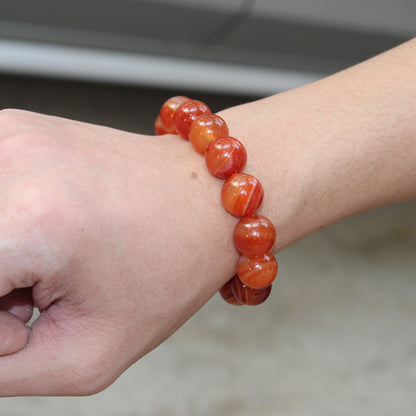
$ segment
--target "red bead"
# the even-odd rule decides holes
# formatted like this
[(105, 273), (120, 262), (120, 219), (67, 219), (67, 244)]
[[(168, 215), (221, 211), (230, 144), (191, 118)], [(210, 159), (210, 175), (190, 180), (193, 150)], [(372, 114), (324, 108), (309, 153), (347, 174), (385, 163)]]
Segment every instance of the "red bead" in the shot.
[(226, 180), (222, 188), (221, 197), (224, 208), (232, 214), (238, 216), (248, 216), (254, 213), (261, 203), (263, 198), (263, 189), (261, 184), (258, 179), (248, 174), (242, 173), (236, 173)]
[(246, 285), (236, 276), (231, 280), (231, 288), (234, 299), (246, 305), (256, 305), (260, 304), (266, 300), (269, 296), (271, 292), (272, 285), (259, 289), (250, 288)]
[(175, 113), (178, 107), (185, 102), (190, 100), (190, 98), (183, 96), (174, 96), (166, 101), (161, 108), (160, 115), (160, 119), (165, 128), (167, 132), (175, 134), (177, 133), (174, 124), (174, 119)]
[(174, 124), (176, 131), (179, 135), (185, 139), (189, 139), (189, 129), (192, 122), (200, 115), (205, 114), (212, 113), (207, 105), (200, 101), (194, 100), (189, 100), (180, 105), (176, 110), (174, 120)]
[(158, 135), (163, 135), (168, 133), (168, 132), (164, 126), (161, 121), (160, 116), (158, 116), (155, 121), (154, 126), (155, 134)]
[(219, 178), (225, 179), (235, 173), (242, 171), (247, 161), (247, 154), (245, 148), (240, 141), (232, 137), (221, 137), (214, 141), (208, 146), (205, 157), (207, 167), (210, 173)]
[(244, 217), (239, 220), (234, 229), (233, 237), (236, 248), (241, 252), (247, 255), (252, 256), (261, 255), (271, 250), (274, 244), (276, 237), (276, 231), (271, 221), (264, 217), (259, 215), (255, 215), (250, 217)]
[(238, 301), (234, 296), (232, 291), (231, 286), (232, 279), (227, 282), (227, 283), (223, 285), (219, 292), (223, 299), (227, 302), (233, 305), (242, 305), (242, 302)]
[(237, 273), (241, 281), (249, 287), (259, 289), (270, 285), (276, 277), (278, 269), (278, 265), (274, 256), (269, 252), (259, 256), (248, 256), (244, 254), (240, 256), (237, 265)]
[(196, 118), (191, 124), (189, 130), (189, 139), (194, 148), (200, 153), (204, 153), (211, 142), (220, 137), (228, 136), (229, 132), (226, 122), (220, 117), (214, 114), (203, 114)]

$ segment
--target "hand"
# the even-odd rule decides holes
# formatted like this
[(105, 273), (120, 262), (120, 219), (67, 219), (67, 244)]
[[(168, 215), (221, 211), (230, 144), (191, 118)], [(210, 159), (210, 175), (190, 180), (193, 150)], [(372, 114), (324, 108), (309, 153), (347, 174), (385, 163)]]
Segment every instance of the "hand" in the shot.
[[(221, 181), (211, 176), (203, 166), (204, 162), (185, 140), (168, 136), (147, 137), (81, 123), (17, 111), (2, 111), (0, 117), (0, 300), (0, 378), (0, 395), (59, 394), (90, 394), (103, 389), (131, 364), (160, 343), (192, 315), (234, 274), (237, 255), (232, 243), (232, 228), (236, 220), (220, 207)], [(261, 210), (275, 225), (277, 232), (275, 252), (335, 221), (375, 207), (416, 198), (415, 94), (409, 85), (415, 85), (416, 42), (412, 41), (366, 62), (316, 83), (262, 100), (226, 110), (222, 113), (233, 135), (243, 141), (248, 153), (247, 171), (260, 179), (266, 192)], [(30, 317), (32, 303), (42, 312), (29, 333), (24, 323)]]
[[(176, 137), (147, 137), (92, 125), (15, 110), (4, 110), (0, 115), (0, 342), (0, 395), (81, 395), (95, 393), (109, 385), (130, 365), (165, 339), (207, 301), (232, 274), (236, 257), (231, 240), (233, 218), (219, 208), (220, 181), (205, 173), (203, 162), (185, 141)], [(29, 331), (25, 324), (30, 318), (34, 304), (42, 313)]]

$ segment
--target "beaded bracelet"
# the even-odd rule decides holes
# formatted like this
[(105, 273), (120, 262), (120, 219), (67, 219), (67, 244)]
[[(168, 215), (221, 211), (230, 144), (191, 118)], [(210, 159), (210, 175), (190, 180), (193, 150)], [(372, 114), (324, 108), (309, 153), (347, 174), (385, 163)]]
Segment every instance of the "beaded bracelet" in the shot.
[(278, 264), (274, 256), (270, 251), (274, 244), (276, 236), (276, 231), (271, 221), (262, 216), (253, 214), (261, 204), (263, 197), (263, 189), (260, 181), (251, 175), (242, 172), (247, 160), (246, 150), (240, 141), (230, 136), (227, 124), (221, 117), (212, 113), (205, 103), (182, 96), (175, 96), (166, 101), (161, 108), (160, 113), (155, 122), (155, 131), (157, 135), (169, 134), (178, 134), (183, 138), (190, 141), (195, 150), (205, 155), (206, 165), (210, 173), (217, 177), (225, 180), (222, 189), (221, 196), (222, 204), (227, 211), (240, 218), (234, 229), (233, 236), (235, 247), (241, 254), (237, 263), (237, 273), (219, 291), (224, 300), (231, 304), (238, 305), (256, 305), (266, 301), (271, 291), (272, 283), (277, 274)]

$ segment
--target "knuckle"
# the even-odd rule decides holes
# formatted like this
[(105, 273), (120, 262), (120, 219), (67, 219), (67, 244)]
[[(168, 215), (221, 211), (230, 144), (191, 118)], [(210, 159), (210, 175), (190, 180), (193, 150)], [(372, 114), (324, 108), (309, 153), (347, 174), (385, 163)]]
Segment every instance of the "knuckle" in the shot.
[(16, 109), (8, 108), (4, 109), (0, 109), (0, 125), (2, 128), (7, 127), (12, 127), (16, 126), (20, 123), (25, 119), (26, 119), (29, 113), (28, 111)]
[(48, 137), (48, 126), (47, 117), (39, 114), (24, 110), (16, 109), (0, 109), (0, 131), (2, 134), (2, 140), (13, 138), (17, 141), (29, 143), (43, 143)]
[(7, 118), (13, 118), (13, 117), (25, 112), (24, 110), (20, 110), (11, 108), (0, 109), (0, 119)]

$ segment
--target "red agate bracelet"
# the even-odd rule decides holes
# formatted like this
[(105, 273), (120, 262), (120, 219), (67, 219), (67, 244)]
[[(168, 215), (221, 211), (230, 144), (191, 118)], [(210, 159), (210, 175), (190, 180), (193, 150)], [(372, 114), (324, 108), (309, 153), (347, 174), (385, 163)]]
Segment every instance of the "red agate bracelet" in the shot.
[(227, 124), (221, 117), (212, 113), (205, 103), (182, 96), (175, 96), (165, 102), (155, 122), (155, 131), (158, 136), (169, 133), (176, 134), (189, 141), (198, 152), (204, 154), (207, 167), (211, 174), (225, 180), (222, 188), (221, 197), (224, 208), (232, 214), (240, 218), (234, 229), (233, 236), (235, 247), (241, 254), (237, 263), (237, 273), (220, 290), (220, 294), (228, 303), (236, 305), (256, 305), (265, 301), (271, 292), (272, 284), (277, 274), (278, 266), (276, 259), (270, 251), (275, 243), (276, 231), (271, 221), (264, 217), (255, 214), (263, 199), (263, 188), (258, 179), (242, 171), (246, 163), (247, 157), (246, 151), (241, 142), (230, 136)]

